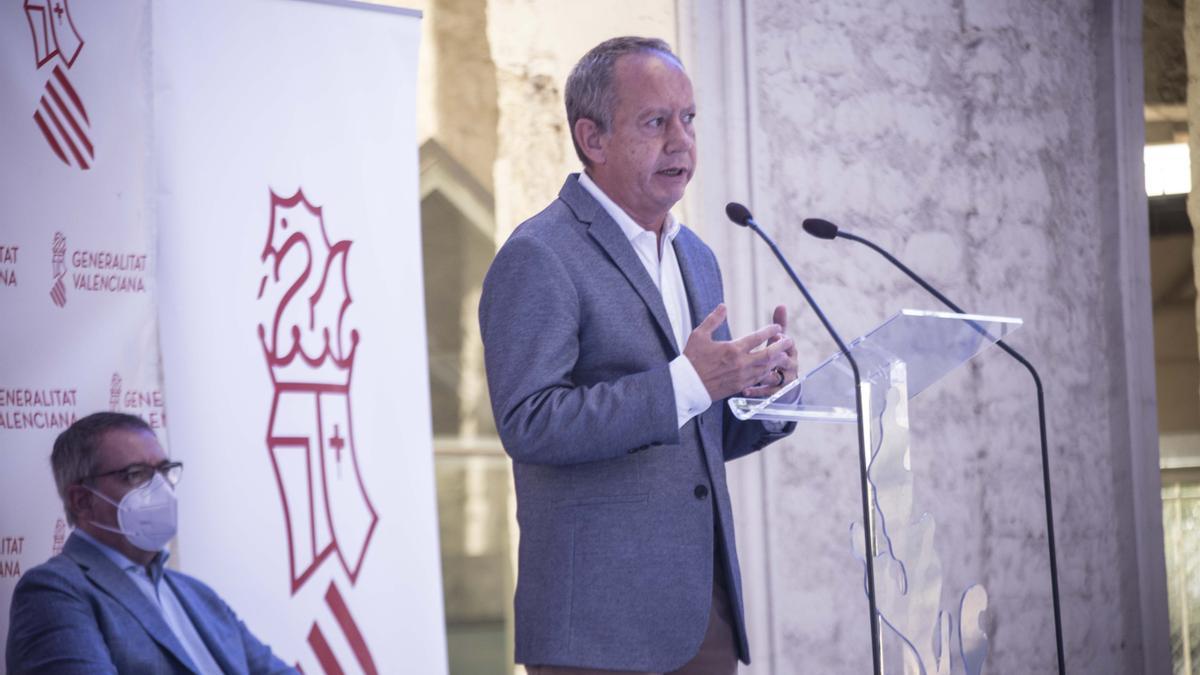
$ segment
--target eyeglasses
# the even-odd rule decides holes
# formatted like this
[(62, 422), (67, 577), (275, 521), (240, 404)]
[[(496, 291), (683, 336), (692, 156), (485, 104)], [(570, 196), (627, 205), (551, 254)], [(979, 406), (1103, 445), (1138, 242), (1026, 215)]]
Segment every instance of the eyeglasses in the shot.
[(92, 475), (86, 478), (94, 479), (112, 475), (116, 476), (127, 485), (134, 487), (140, 486), (150, 481), (156, 472), (162, 475), (166, 481), (173, 486), (177, 484), (181, 476), (183, 466), (182, 462), (165, 462), (157, 466), (153, 466), (143, 463), (135, 463), (120, 469)]

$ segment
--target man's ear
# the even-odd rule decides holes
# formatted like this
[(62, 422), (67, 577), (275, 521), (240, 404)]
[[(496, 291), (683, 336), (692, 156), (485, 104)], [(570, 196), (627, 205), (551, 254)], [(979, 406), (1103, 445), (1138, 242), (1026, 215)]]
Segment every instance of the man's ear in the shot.
[(576, 120), (573, 131), (576, 142), (588, 158), (591, 164), (604, 164), (606, 157), (607, 138), (608, 134), (600, 129), (599, 125), (592, 119), (582, 117)]
[(88, 490), (80, 484), (67, 486), (67, 502), (69, 510), (78, 522), (92, 519), (92, 510), (94, 495)]

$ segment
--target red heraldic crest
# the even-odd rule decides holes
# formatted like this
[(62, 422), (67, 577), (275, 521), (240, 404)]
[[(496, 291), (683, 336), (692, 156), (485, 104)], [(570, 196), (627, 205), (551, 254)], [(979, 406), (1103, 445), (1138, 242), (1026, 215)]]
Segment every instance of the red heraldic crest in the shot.
[[(54, 154), (65, 164), (87, 171), (95, 161), (96, 152), (91, 139), (90, 120), (82, 100), (61, 66), (55, 63), (44, 88), (44, 92), (33, 115), (34, 121)], [(73, 22), (67, 0), (25, 0), (24, 9), (32, 36), (36, 65), (39, 70), (57, 57), (68, 70), (75, 64), (84, 43)]]
[(67, 0), (26, 0), (24, 4), (25, 13), (33, 36), (36, 64), (39, 69), (58, 55), (69, 69), (74, 63), (83, 46), (83, 40), (74, 25)]
[(123, 381), (119, 373), (114, 372), (110, 382), (110, 410), (115, 412), (120, 410), (120, 403)]
[(50, 293), (51, 298), (55, 305), (61, 308), (65, 306), (67, 300), (64, 279), (67, 273), (66, 258), (67, 246), (65, 236), (60, 232), (56, 232), (53, 239), (51, 250), (52, 254), (51, 263), (53, 283)]
[(288, 531), (291, 590), (294, 595), (326, 559), (335, 553), (353, 585), (357, 578), (379, 518), (366, 491), (356, 459), (351, 410), (350, 386), (359, 333), (346, 325), (346, 313), (351, 303), (346, 273), (350, 240), (329, 243), (320, 207), (311, 205), (300, 190), (286, 199), (271, 192), (271, 214), (267, 241), (260, 258), (266, 266), (257, 297), (274, 310), (270, 324), (259, 324), (258, 333), (275, 392), (266, 439), (282, 499)]

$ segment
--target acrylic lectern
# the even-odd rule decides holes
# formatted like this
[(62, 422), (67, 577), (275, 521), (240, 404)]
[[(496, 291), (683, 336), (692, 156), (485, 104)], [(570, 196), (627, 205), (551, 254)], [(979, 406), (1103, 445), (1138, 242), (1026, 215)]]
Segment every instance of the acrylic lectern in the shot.
[(940, 559), (934, 548), (934, 517), (927, 513), (914, 514), (910, 455), (908, 401), (1022, 325), (1018, 318), (912, 310), (903, 310), (846, 346), (858, 365), (863, 415), (857, 415), (856, 381), (847, 358), (840, 352), (768, 399), (731, 398), (729, 405), (739, 419), (856, 424), (867, 456), (864, 503), (868, 505), (867, 537), (860, 522), (853, 523), (854, 555), (866, 566), (867, 554), (873, 558), (873, 575), (874, 601), (883, 673), (980, 675), (988, 652), (987, 636), (979, 625), (979, 616), (987, 607), (987, 593), (981, 585), (971, 585), (958, 596), (957, 607), (941, 607), (943, 580)]

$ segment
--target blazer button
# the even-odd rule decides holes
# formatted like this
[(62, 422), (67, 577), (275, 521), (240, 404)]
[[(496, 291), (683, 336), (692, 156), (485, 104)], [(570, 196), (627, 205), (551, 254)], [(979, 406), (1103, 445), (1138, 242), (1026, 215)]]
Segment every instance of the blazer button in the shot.
[(700, 484), (695, 487), (694, 492), (694, 496), (698, 499), (703, 500), (708, 496), (709, 490), (706, 485)]

